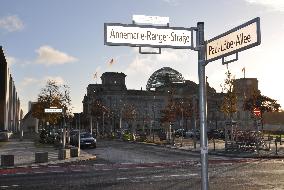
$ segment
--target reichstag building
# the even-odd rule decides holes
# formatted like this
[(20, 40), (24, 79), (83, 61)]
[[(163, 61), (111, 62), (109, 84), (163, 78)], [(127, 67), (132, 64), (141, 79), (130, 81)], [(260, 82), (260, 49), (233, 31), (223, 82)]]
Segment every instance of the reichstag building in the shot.
[[(97, 130), (101, 133), (109, 133), (118, 130), (127, 130), (127, 129), (148, 131), (166, 130), (170, 124), (173, 130), (182, 128), (189, 130), (195, 127), (199, 128), (198, 111), (198, 84), (192, 81), (186, 79), (177, 71), (169, 67), (164, 67), (154, 72), (148, 80), (146, 90), (128, 90), (124, 81), (128, 79), (124, 73), (112, 72), (106, 72), (101, 75), (102, 84), (89, 84), (83, 100), (83, 113), (80, 114), (81, 122), (85, 128), (91, 127), (93, 130)], [(233, 119), (237, 122), (237, 127), (241, 129), (253, 126), (253, 121), (249, 112), (243, 110), (243, 106), (244, 98), (250, 96), (254, 90), (258, 90), (258, 82), (256, 78), (242, 78), (235, 80), (234, 87), (237, 93), (238, 107), (238, 111), (233, 115)], [(207, 99), (208, 127), (213, 129), (224, 128), (228, 118), (220, 111), (220, 109), (225, 93), (219, 93), (206, 82)], [(171, 108), (173, 105), (176, 107), (175, 112), (179, 109), (179, 113), (172, 117), (170, 113), (166, 119), (166, 110)]]

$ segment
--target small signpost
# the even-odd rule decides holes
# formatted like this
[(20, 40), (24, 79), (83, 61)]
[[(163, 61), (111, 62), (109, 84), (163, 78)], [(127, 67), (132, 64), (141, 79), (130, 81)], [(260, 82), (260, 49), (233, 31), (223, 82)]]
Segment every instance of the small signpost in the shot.
[(253, 114), (258, 117), (262, 116), (261, 115), (261, 110), (258, 108), (254, 108), (253, 110)]
[(52, 108), (46, 108), (44, 109), (45, 113), (62, 113), (62, 109), (56, 108), (50, 107)]
[[(222, 58), (223, 63), (227, 64), (227, 63), (238, 60), (238, 56), (237, 53), (244, 50), (258, 45), (261, 43), (260, 30), (260, 18), (258, 17), (220, 35), (207, 41), (204, 40), (204, 22), (198, 22), (196, 27), (187, 28), (179, 27), (169, 27), (169, 21), (168, 17), (161, 17), (138, 15), (134, 15), (133, 20), (134, 24), (106, 23), (104, 25), (104, 44), (111, 46), (126, 46), (139, 47), (139, 52), (141, 53), (141, 47), (164, 48), (187, 49), (198, 51), (198, 64), (199, 86), (199, 106), (200, 128), (201, 177), (201, 190), (208, 190), (209, 183), (208, 168), (208, 152), (207, 129), (207, 116), (206, 107), (207, 103), (205, 85), (205, 67), (208, 63), (216, 60)], [(236, 53), (236, 58), (230, 61), (225, 61), (223, 58)], [(167, 23), (167, 26), (161, 26), (139, 25), (137, 23), (151, 24), (151, 25)], [(194, 31), (196, 35), (196, 46), (194, 46), (193, 39)]]

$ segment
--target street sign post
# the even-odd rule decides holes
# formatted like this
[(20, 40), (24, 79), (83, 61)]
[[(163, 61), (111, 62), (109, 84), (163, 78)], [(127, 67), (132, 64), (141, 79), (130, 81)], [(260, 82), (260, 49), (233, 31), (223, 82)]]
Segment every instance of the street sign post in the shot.
[(260, 18), (258, 17), (245, 23), (224, 33), (224, 34), (219, 35), (207, 41), (206, 46), (206, 61), (207, 63), (218, 59), (250, 48), (258, 45), (261, 43), (260, 26)]
[[(205, 71), (205, 66), (210, 62), (231, 55), (260, 44), (261, 43), (260, 32), (260, 18), (256, 18), (237, 27), (206, 42), (204, 39), (204, 22), (198, 22), (196, 27), (186, 28), (178, 27), (156, 26), (141, 25), (131, 24), (105, 23), (104, 28), (105, 31), (104, 36), (105, 37), (104, 41), (105, 45), (114, 46), (150, 47), (166, 48), (187, 49), (198, 51), (198, 65), (199, 87), (199, 106), (200, 128), (201, 177), (201, 190), (209, 190), (208, 161), (208, 151), (207, 128), (207, 107)], [(196, 31), (196, 48), (193, 44), (193, 32)], [(223, 59), (223, 63), (227, 63), (231, 62)], [(134, 23), (140, 19), (134, 18)], [(149, 19), (153, 22), (153, 19)]]
[(155, 47), (166, 48), (187, 49), (193, 49), (193, 28), (172, 27), (162, 26), (154, 26), (130, 24), (110, 23), (105, 23), (104, 27), (105, 29), (105, 45), (116, 46), (122, 46), (145, 47)]

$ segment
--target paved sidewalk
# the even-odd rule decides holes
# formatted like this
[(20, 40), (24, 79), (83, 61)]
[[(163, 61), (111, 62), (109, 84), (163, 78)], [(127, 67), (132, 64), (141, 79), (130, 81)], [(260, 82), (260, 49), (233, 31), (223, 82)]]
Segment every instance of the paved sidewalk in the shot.
[[(32, 139), (25, 139), (22, 141), (17, 140), (19, 139), (10, 139), (9, 142), (2, 144), (4, 145), (0, 147), (0, 155), (7, 155), (9, 154), (14, 155), (14, 167), (19, 167), (34, 166), (43, 165), (56, 164), (76, 161), (83, 160), (95, 159), (97, 157), (86, 152), (82, 150), (80, 152), (80, 156), (64, 160), (58, 160), (58, 149), (54, 147), (51, 145), (44, 145), (40, 147), (36, 147), (35, 144)], [(48, 152), (48, 163), (35, 163), (35, 153), (38, 152)], [(0, 169), (2, 168), (0, 165)]]
[[(215, 147), (215, 152), (214, 150), (214, 146), (212, 141), (210, 140), (208, 144), (208, 154), (211, 155), (215, 155), (228, 157), (239, 158), (266, 158), (270, 159), (277, 158), (284, 158), (284, 141), (281, 146), (279, 142), (278, 143), (277, 150), (277, 155), (275, 154), (276, 152), (276, 148), (274, 143), (270, 143), (270, 149), (269, 151), (265, 150), (260, 150), (259, 153), (251, 151), (225, 151), (225, 145), (224, 141), (220, 140), (216, 140)], [(180, 139), (176, 138), (175, 143), (175, 145), (166, 145), (158, 141), (154, 143), (139, 142), (141, 143), (149, 145), (158, 146), (164, 146), (168, 148), (176, 149), (198, 153), (200, 153), (200, 146), (199, 142), (197, 142), (196, 147), (196, 149), (194, 149), (193, 142), (191, 139), (183, 139), (183, 146), (180, 145)]]

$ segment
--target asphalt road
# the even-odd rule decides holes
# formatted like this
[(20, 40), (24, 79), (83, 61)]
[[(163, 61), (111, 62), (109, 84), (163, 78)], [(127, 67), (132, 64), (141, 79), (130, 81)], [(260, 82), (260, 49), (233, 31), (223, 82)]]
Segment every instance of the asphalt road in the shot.
[[(122, 189), (147, 190), (169, 190), (174, 189), (178, 190), (189, 189), (200, 189), (200, 172), (199, 155), (194, 153), (189, 153), (184, 151), (174, 150), (166, 148), (133, 143), (110, 141), (104, 141), (98, 143), (97, 149), (89, 149), (85, 151), (98, 155), (98, 160), (63, 165), (43, 167), (26, 168), (18, 169), (0, 173), (0, 189), (77, 189), (97, 189), (118, 190)], [(252, 160), (234, 159), (222, 157), (210, 157), (209, 164), (209, 185), (210, 189), (226, 190), (271, 189), (284, 189), (284, 162), (281, 160)]]

